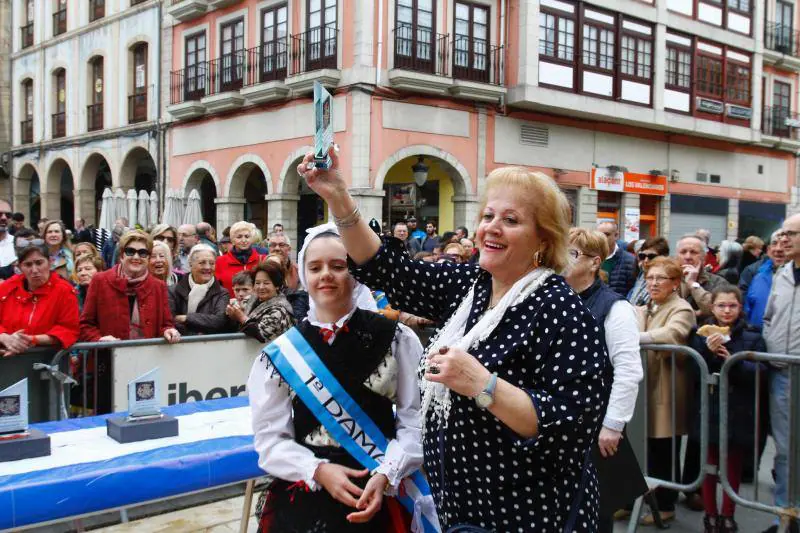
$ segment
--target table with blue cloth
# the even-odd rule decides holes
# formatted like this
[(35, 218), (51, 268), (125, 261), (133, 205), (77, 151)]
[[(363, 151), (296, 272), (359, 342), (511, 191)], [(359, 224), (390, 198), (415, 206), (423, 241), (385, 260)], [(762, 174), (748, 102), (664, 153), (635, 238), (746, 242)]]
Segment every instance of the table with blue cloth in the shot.
[(108, 510), (118, 509), (252, 479), (264, 475), (258, 466), (250, 421), (250, 410), (247, 397), (235, 397), (169, 406), (163, 409), (164, 413), (179, 418), (179, 436), (125, 444), (118, 443), (106, 435), (106, 418), (114, 416), (127, 416), (123, 413), (37, 424), (30, 426), (51, 435), (51, 456), (0, 463), (0, 529), (25, 526), (45, 522), (67, 519)]

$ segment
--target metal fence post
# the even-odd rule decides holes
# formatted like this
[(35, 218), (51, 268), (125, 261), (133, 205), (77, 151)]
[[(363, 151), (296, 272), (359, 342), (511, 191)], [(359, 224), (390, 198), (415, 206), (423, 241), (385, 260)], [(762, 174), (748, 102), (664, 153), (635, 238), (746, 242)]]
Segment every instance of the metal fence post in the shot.
[(800, 455), (800, 364), (794, 364), (789, 367), (789, 386), (790, 390), (789, 413), (790, 418), (789, 423), (790, 446), (787, 459), (787, 467), (789, 471), (788, 486), (788, 500), (789, 506), (795, 509), (795, 511), (800, 511), (800, 465), (796, 464)]

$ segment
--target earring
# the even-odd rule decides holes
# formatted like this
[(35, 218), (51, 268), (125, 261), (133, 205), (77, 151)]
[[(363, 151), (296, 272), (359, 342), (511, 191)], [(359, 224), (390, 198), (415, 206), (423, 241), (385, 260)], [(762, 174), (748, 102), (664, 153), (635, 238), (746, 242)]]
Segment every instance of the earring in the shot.
[(534, 255), (533, 259), (534, 265), (535, 267), (539, 267), (541, 262), (541, 251), (537, 251)]

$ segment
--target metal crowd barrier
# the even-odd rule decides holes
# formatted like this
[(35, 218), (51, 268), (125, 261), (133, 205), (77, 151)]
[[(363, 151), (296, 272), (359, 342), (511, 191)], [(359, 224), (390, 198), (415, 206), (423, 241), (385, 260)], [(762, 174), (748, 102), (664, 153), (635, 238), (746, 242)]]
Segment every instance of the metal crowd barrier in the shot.
[[(89, 351), (95, 351), (95, 366), (98, 360), (97, 351), (118, 348), (125, 348), (168, 345), (165, 339), (160, 338), (100, 342), (79, 342), (66, 349), (59, 350), (52, 358), (49, 365), (34, 365), (34, 370), (42, 370), (46, 372), (45, 377), (51, 380), (52, 386), (57, 388), (59, 392), (50, 396), (50, 420), (62, 420), (69, 417), (67, 410), (69, 392), (63, 385), (76, 383), (72, 378), (64, 374), (67, 358), (72, 353), (76, 351), (86, 351), (81, 357), (81, 413), (86, 414), (88, 410), (89, 391), (87, 389), (87, 356)], [(248, 338), (242, 333), (219, 334), (188, 336), (182, 337), (178, 344), (184, 344), (202, 342), (235, 340)], [(97, 410), (97, 379), (93, 379), (93, 407)]]
[[(638, 498), (634, 504), (628, 527), (630, 533), (637, 531), (645, 497), (652, 504), (654, 489), (661, 488), (684, 492), (692, 492), (701, 487), (705, 474), (704, 462), (707, 455), (709, 437), (708, 432), (708, 396), (709, 386), (713, 383), (706, 362), (697, 351), (687, 346), (659, 344), (642, 344), (640, 348), (642, 354), (644, 377), (641, 383), (635, 415), (627, 427), (627, 432), (644, 474), (650, 491), (648, 495)], [(647, 386), (648, 380), (648, 351), (669, 352), (671, 369), (671, 452), (670, 456), (671, 470), (671, 479), (660, 479), (649, 475), (649, 402)], [(680, 449), (682, 436), (677, 434), (677, 390), (676, 379), (678, 367), (676, 360), (678, 353), (697, 365), (698, 372), (694, 375), (692, 370), (685, 366), (683, 371), (701, 381), (699, 402), (700, 412), (700, 467), (698, 475), (691, 483), (682, 483), (678, 481), (680, 474), (680, 464), (675, 464), (674, 459)], [(655, 524), (660, 527), (664, 527), (658, 519)], [(693, 383), (687, 379), (687, 388)]]
[[(719, 375), (720, 397), (719, 461), (718, 476), (724, 491), (737, 505), (777, 515), (782, 521), (779, 531), (786, 531), (789, 518), (800, 519), (800, 355), (774, 354), (759, 352), (740, 352), (733, 355), (725, 361)], [(758, 501), (759, 489), (758, 469), (759, 463), (759, 453), (754, 453), (754, 500), (749, 500), (739, 495), (730, 484), (727, 471), (728, 449), (729, 376), (732, 366), (743, 360), (784, 363), (788, 365), (790, 397), (788, 402), (789, 420), (787, 464), (788, 472), (788, 500), (790, 507), (785, 508), (773, 505), (767, 505)], [(760, 406), (761, 367), (756, 370), (754, 449), (758, 452), (761, 419)]]

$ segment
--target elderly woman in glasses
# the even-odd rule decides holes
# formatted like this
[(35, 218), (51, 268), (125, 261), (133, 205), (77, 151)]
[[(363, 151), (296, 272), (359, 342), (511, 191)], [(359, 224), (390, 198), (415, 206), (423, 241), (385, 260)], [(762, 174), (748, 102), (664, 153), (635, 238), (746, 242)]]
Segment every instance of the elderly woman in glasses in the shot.
[[(176, 259), (179, 253), (178, 244), (177, 229), (167, 224), (158, 224), (151, 229), (150, 234), (154, 242), (163, 242), (168, 246), (171, 254), (170, 259), (171, 266), (177, 265)], [(178, 270), (179, 275), (185, 273)], [(175, 272), (174, 267), (172, 272)]]
[[(688, 390), (688, 380), (684, 355), (675, 355), (675, 390), (672, 389), (673, 366), (670, 352), (647, 351), (647, 368), (649, 473), (653, 477), (661, 479), (672, 479), (671, 463), (680, 464), (678, 453), (672, 458), (672, 437), (678, 439), (677, 452), (680, 448), (680, 436), (685, 435), (688, 429), (686, 401)], [(641, 344), (662, 344), (685, 345), (693, 328), (696, 324), (695, 314), (690, 304), (680, 296), (679, 291), (683, 272), (681, 267), (675, 259), (659, 257), (649, 261), (645, 271), (645, 278), (650, 299), (648, 305), (637, 307)], [(669, 489), (657, 488), (655, 494), (662, 520), (666, 522), (674, 519), (677, 492)], [(674, 430), (672, 426), (672, 408), (673, 394), (676, 408)], [(654, 516), (650, 515), (643, 518), (645, 525), (654, 523)]]
[(188, 258), (190, 272), (175, 285), (169, 289), (169, 297), (170, 307), (178, 329), (182, 334), (189, 335), (221, 333), (227, 331), (231, 325), (225, 314), (229, 299), (229, 294), (214, 276), (217, 256), (213, 248), (205, 244), (197, 244), (189, 251)]
[(642, 244), (637, 254), (639, 270), (639, 273), (633, 287), (626, 297), (634, 306), (642, 306), (648, 304), (650, 297), (647, 288), (645, 278), (645, 271), (651, 261), (658, 257), (665, 257), (669, 256), (669, 245), (666, 239), (660, 236), (646, 239)]
[(78, 302), (71, 285), (50, 268), (50, 253), (43, 239), (16, 238), (19, 274), (15, 275), (0, 285), (0, 355), (7, 356), (16, 355), (36, 346), (50, 346), (67, 347), (74, 343), (78, 336)]
[(133, 230), (123, 235), (119, 243), (121, 260), (119, 265), (96, 275), (89, 287), (81, 320), (80, 339), (86, 341), (110, 341), (145, 338), (163, 337), (170, 343), (178, 342), (181, 334), (175, 329), (168, 303), (167, 289), (164, 282), (150, 275), (148, 266), (153, 244), (149, 234), (139, 230)]

